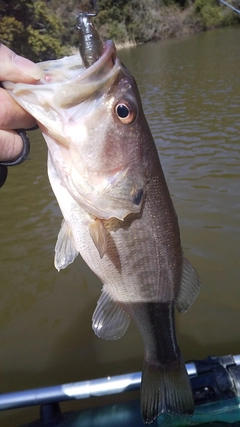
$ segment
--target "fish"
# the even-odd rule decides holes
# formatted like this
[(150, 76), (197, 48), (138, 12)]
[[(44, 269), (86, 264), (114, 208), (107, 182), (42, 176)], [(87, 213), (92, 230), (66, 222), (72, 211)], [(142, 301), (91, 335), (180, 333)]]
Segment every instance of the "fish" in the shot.
[(165, 178), (156, 146), (144, 113), (139, 93), (135, 79), (118, 58), (115, 46), (111, 40), (106, 40), (99, 58), (86, 68), (83, 64), (79, 54), (37, 64), (44, 70), (44, 77), (35, 85), (19, 83), (4, 82), (4, 87), (21, 106), (35, 117), (48, 146), (48, 173), (50, 182), (63, 216), (63, 220), (56, 244), (54, 264), (58, 271), (67, 267), (79, 254), (104, 285), (92, 318), (92, 327), (97, 336), (107, 340), (115, 340), (121, 338), (128, 328), (131, 319), (136, 323), (144, 344), (144, 357), (141, 386), (141, 410), (143, 421), (148, 425), (164, 412), (193, 415), (194, 401), (183, 358), (177, 342), (174, 316), (175, 308), (181, 313), (187, 311), (197, 297), (200, 287), (200, 280), (196, 271), (183, 254), (178, 220)]

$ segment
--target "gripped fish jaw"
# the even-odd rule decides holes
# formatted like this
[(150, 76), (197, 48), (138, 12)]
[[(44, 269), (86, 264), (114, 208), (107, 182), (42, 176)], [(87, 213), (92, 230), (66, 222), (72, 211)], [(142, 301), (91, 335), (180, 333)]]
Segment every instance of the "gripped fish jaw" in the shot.
[[(61, 151), (61, 156), (70, 155), (75, 169), (75, 176), (65, 183), (73, 196), (90, 214), (103, 219), (116, 218), (123, 220), (128, 214), (140, 212), (145, 190), (145, 180), (137, 166), (141, 160), (140, 148), (135, 146), (138, 111), (137, 104), (139, 99), (135, 100), (136, 86), (132, 77), (116, 56), (116, 49), (113, 41), (107, 41), (104, 45), (103, 52), (100, 58), (86, 70), (82, 67), (80, 55), (39, 64), (45, 70), (45, 76), (37, 85), (9, 84), (8, 88), (13, 94), (15, 98), (27, 110), (32, 111), (32, 105), (35, 104), (36, 118), (44, 135), (53, 158), (58, 158)], [(130, 136), (130, 145), (134, 146), (129, 154), (127, 144)], [(108, 210), (105, 205), (110, 202), (111, 206)], [(84, 201), (90, 196), (89, 203)], [(76, 141), (79, 134), (81, 141)], [(105, 196), (106, 203), (101, 202)], [(90, 159), (89, 164), (84, 161)], [(60, 169), (63, 162), (59, 162)], [(120, 187), (125, 188), (122, 192)]]
[[(7, 89), (22, 106), (27, 109), (23, 103), (24, 95), (34, 92), (37, 97), (37, 102), (47, 107), (50, 101), (49, 107), (57, 109), (60, 108), (69, 108), (82, 102), (91, 96), (97, 91), (101, 89), (114, 79), (121, 65), (116, 55), (116, 49), (114, 44), (111, 40), (107, 40), (104, 45), (101, 57), (90, 67), (86, 69), (83, 67), (82, 60), (79, 54), (66, 57), (56, 60), (47, 61), (38, 63), (39, 67), (43, 69), (45, 75), (36, 85), (20, 83), (16, 84), (9, 81), (3, 82), (4, 89)], [(51, 99), (45, 102), (45, 97)], [(43, 96), (40, 95), (46, 90)], [(52, 98), (49, 93), (53, 94)]]

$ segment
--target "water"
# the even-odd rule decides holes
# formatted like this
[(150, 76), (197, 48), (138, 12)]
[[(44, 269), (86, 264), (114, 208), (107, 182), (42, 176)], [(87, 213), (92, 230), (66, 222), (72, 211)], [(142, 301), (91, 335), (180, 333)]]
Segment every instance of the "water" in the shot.
[[(240, 213), (239, 191), (240, 165), (239, 120), (240, 92), (240, 58), (239, 53), (240, 27), (212, 31), (176, 40), (168, 40), (153, 44), (144, 45), (120, 52), (120, 56), (137, 80), (144, 108), (158, 148), (163, 167), (179, 219), (184, 252), (194, 265), (202, 279), (202, 290), (193, 307), (184, 315), (177, 315), (177, 332), (180, 346), (186, 359), (202, 358), (211, 354), (218, 355), (240, 353), (240, 296), (239, 235)], [(100, 282), (79, 258), (65, 270), (58, 274), (53, 265), (54, 246), (61, 222), (61, 215), (47, 179), (46, 168), (46, 148), (41, 136), (37, 131), (30, 134), (32, 143), (31, 160), (20, 166), (10, 169), (8, 181), (1, 190), (0, 233), (1, 248), (0, 253), (0, 391), (4, 392), (105, 376), (141, 370), (143, 351), (143, 346), (135, 327), (131, 325), (125, 336), (117, 342), (103, 341), (95, 336), (91, 328), (91, 317), (101, 290)], [(38, 416), (36, 410), (25, 409), (0, 414), (0, 423), (4, 426), (15, 426)]]

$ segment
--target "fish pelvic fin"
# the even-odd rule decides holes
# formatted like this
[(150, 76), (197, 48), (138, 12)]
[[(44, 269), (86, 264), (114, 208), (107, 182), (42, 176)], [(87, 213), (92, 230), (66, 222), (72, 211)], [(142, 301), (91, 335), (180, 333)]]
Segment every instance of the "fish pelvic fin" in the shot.
[(92, 238), (93, 242), (98, 250), (99, 254), (101, 258), (103, 257), (107, 249), (107, 244), (108, 238), (107, 231), (104, 226), (103, 222), (99, 219), (97, 218), (92, 221), (88, 225), (91, 238)]
[(181, 284), (180, 290), (175, 302), (177, 308), (180, 313), (183, 313), (187, 311), (194, 301), (199, 293), (201, 284), (200, 279), (196, 271), (191, 264), (186, 258), (183, 258), (183, 268)]
[(63, 220), (61, 226), (55, 248), (55, 255), (54, 262), (55, 268), (59, 271), (62, 269), (66, 268), (70, 263), (72, 263), (77, 256), (78, 252), (75, 246), (75, 245), (71, 231), (65, 220)]
[(168, 364), (170, 365), (151, 364), (144, 360), (141, 389), (141, 407), (142, 417), (145, 424), (150, 424), (162, 413), (167, 412), (176, 415), (192, 415), (194, 411), (194, 402), (190, 383), (183, 359), (181, 356), (181, 359)]
[(105, 287), (103, 287), (103, 290), (98, 302), (92, 318), (92, 326), (94, 331), (97, 336), (101, 338), (110, 340), (114, 340), (118, 339), (122, 337), (126, 331), (129, 325), (130, 321), (130, 317), (120, 305), (111, 298), (108, 293)]

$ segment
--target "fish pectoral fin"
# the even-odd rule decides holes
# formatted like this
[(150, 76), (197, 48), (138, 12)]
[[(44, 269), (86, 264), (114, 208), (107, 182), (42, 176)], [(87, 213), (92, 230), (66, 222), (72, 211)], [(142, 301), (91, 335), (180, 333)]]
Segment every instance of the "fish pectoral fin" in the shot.
[(188, 260), (184, 257), (181, 285), (179, 293), (175, 301), (176, 306), (179, 312), (181, 313), (185, 313), (192, 304), (196, 298), (200, 290), (200, 286), (201, 284), (200, 279), (196, 271)]
[(129, 325), (130, 321), (130, 317), (120, 305), (111, 298), (103, 286), (103, 290), (98, 302), (92, 318), (92, 326), (94, 331), (97, 336), (101, 338), (110, 340), (114, 340), (118, 339), (122, 337), (126, 331)]
[(72, 234), (70, 229), (64, 219), (62, 223), (58, 236), (57, 242), (55, 248), (55, 254), (54, 263), (55, 267), (58, 271), (65, 268), (71, 263), (72, 263), (77, 256), (78, 255), (78, 251), (76, 249)]
[(141, 410), (144, 423), (149, 424), (153, 422), (161, 413), (166, 412), (181, 415), (192, 415), (194, 411), (194, 402), (190, 383), (182, 356), (180, 354), (180, 359), (163, 365), (159, 363), (155, 364), (144, 360), (141, 388)]
[(99, 254), (101, 258), (103, 257), (106, 251), (108, 238), (107, 231), (104, 226), (102, 220), (101, 220), (97, 218), (95, 219), (89, 223), (89, 229), (90, 235), (93, 241), (93, 242), (98, 250)]

